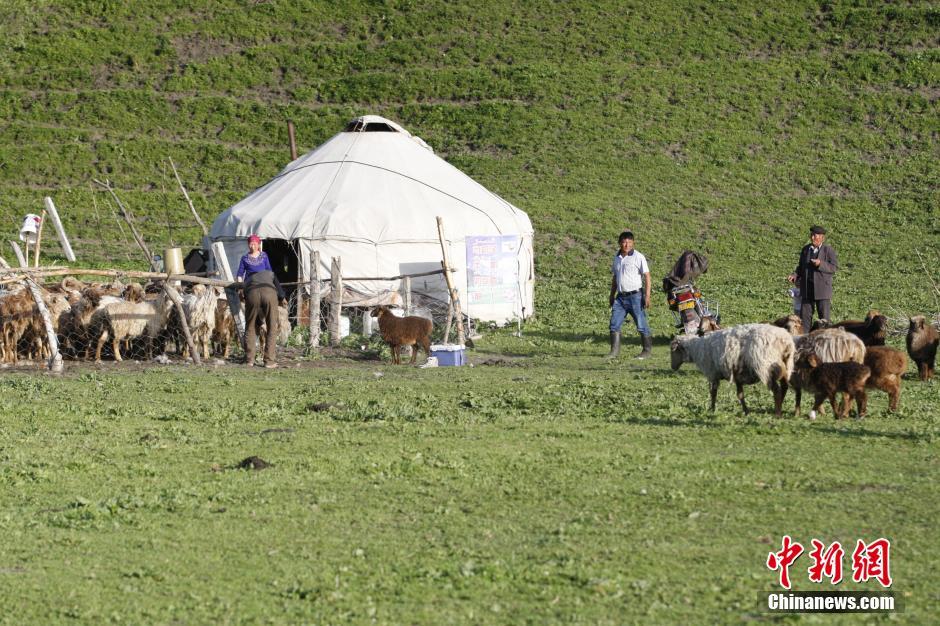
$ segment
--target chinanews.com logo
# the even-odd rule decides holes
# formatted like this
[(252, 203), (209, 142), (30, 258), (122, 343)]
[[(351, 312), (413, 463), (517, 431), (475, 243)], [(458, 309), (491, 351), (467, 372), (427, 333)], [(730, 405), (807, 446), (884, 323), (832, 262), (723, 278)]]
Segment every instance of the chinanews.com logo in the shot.
[[(843, 565), (846, 551), (838, 540), (829, 545), (815, 538), (811, 540), (811, 550), (806, 553), (802, 544), (785, 535), (782, 539), (780, 551), (769, 553), (766, 560), (766, 568), (777, 573), (777, 584), (788, 592), (761, 593), (766, 610), (773, 612), (895, 612), (900, 610), (893, 592), (880, 590), (870, 591), (838, 591), (828, 590), (792, 591), (791, 569), (805, 552), (811, 562), (806, 570), (810, 583), (838, 585), (844, 580)], [(890, 553), (891, 543), (884, 537), (866, 543), (863, 539), (858, 539), (850, 556), (851, 580), (857, 583), (877, 582), (884, 590), (892, 586)]]

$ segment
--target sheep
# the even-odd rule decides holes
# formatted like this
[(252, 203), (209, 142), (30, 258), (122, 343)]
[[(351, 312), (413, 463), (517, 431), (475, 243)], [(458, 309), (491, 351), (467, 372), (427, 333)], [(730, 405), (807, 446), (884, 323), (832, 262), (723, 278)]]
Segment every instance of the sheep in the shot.
[(768, 324), (746, 324), (713, 332), (703, 337), (676, 337), (671, 343), (671, 364), (673, 370), (678, 370), (683, 362), (694, 362), (699, 370), (706, 376), (710, 385), (710, 410), (714, 411), (719, 380), (729, 380), (737, 386), (737, 396), (746, 416), (748, 412), (742, 386), (762, 382), (773, 392), (775, 404), (775, 415), (779, 417), (793, 367), (795, 348), (792, 337), (784, 330)]
[(29, 290), (21, 287), (15, 290), (11, 289), (0, 301), (0, 320), (2, 320), (2, 360), (9, 363), (17, 363), (19, 358), (18, 345), (32, 323), (32, 319), (35, 313), (35, 303)]
[(100, 362), (102, 349), (106, 341), (111, 340), (115, 361), (122, 361), (119, 344), (123, 340), (143, 335), (147, 340), (147, 358), (151, 359), (153, 350), (153, 341), (163, 329), (169, 315), (170, 300), (162, 294), (155, 300), (140, 302), (121, 301), (104, 305), (92, 314), (90, 322), (90, 336), (96, 340), (95, 362)]
[(848, 331), (860, 337), (866, 346), (880, 346), (884, 345), (887, 332), (887, 317), (881, 314), (876, 311), (872, 311), (864, 322), (860, 322), (853, 320), (848, 320), (835, 324), (835, 327), (841, 327)]
[[(822, 363), (827, 363), (851, 361), (857, 363), (863, 363), (865, 355), (865, 346), (861, 339), (841, 328), (828, 328), (793, 337), (798, 357), (810, 354), (816, 355)], [(803, 382), (801, 372), (795, 369), (789, 381), (794, 390), (795, 398), (795, 417), (800, 415)]]
[(86, 360), (90, 357), (92, 337), (89, 336), (92, 318), (96, 311), (106, 306), (124, 301), (112, 295), (104, 295), (100, 289), (93, 286), (85, 288), (79, 301), (72, 305), (71, 312), (60, 322), (60, 334), (64, 338), (63, 344), (71, 350), (76, 356), (83, 353)]
[[(817, 355), (810, 353), (800, 355), (796, 362), (795, 369), (799, 374), (804, 387), (815, 392), (814, 405), (809, 418), (814, 419), (824, 400), (828, 398), (833, 410), (834, 417), (838, 419), (846, 417), (853, 398), (856, 403), (858, 417), (862, 417), (867, 409), (867, 399), (865, 387), (871, 376), (871, 369), (865, 365), (851, 361), (826, 363), (821, 361)], [(836, 402), (836, 395), (839, 391), (844, 394), (841, 411)]]
[(213, 352), (218, 355), (220, 355), (224, 358), (228, 357), (231, 343), (236, 335), (236, 325), (226, 298), (220, 298), (216, 300), (215, 317), (215, 326), (211, 337)]
[(803, 335), (804, 331), (801, 318), (797, 315), (791, 314), (777, 319), (770, 323), (775, 326), (782, 328), (788, 331), (791, 335), (796, 336)]
[(899, 403), (901, 379), (907, 368), (907, 359), (902, 351), (886, 346), (872, 346), (867, 348), (863, 363), (871, 369), (871, 377), (867, 383), (868, 387), (876, 388), (886, 392), (889, 397), (889, 408), (892, 412), (897, 410)]
[(937, 350), (940, 343), (940, 337), (936, 328), (928, 322), (925, 316), (917, 315), (909, 319), (910, 323), (906, 339), (907, 352), (917, 367), (920, 380), (927, 381), (931, 379), (934, 373)]
[[(201, 352), (203, 358), (207, 360), (210, 356), (212, 337), (216, 323), (217, 304), (219, 299), (219, 294), (214, 287), (207, 287), (201, 284), (194, 284), (191, 293), (183, 296), (183, 303), (191, 336), (195, 347)], [(188, 356), (188, 345), (183, 350), (184, 357)]]
[(402, 346), (413, 346), (410, 364), (415, 365), (417, 356), (417, 348), (420, 344), (427, 356), (430, 356), (430, 337), (433, 327), (432, 321), (425, 318), (416, 316), (396, 317), (387, 306), (380, 306), (372, 311), (371, 316), (378, 318), (379, 329), (383, 339), (391, 346), (393, 363), (401, 364), (400, 351)]

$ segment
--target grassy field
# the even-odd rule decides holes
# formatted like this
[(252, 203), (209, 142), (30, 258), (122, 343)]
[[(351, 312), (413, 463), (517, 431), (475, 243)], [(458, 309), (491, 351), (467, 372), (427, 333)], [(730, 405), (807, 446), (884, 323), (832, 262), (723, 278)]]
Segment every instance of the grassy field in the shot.
[[(651, 321), (656, 339), (653, 361), (604, 364), (610, 259), (618, 232), (631, 226), (658, 282), (684, 248), (703, 250), (713, 265), (699, 286), (720, 303), (726, 325), (775, 318), (789, 309), (785, 280), (813, 222), (825, 224), (843, 265), (835, 281), (834, 318), (859, 317), (878, 307), (899, 327), (908, 315), (940, 312), (938, 120), (940, 8), (933, 2), (344, 2), (45, 2), (6, 0), (0, 4), (0, 220), (11, 239), (25, 214), (53, 196), (83, 264), (139, 267), (136, 248), (91, 178), (112, 180), (152, 247), (197, 245), (198, 233), (166, 161), (173, 157), (201, 215), (209, 220), (268, 179), (288, 161), (286, 121), (296, 122), (301, 150), (313, 149), (358, 114), (384, 114), (428, 141), (437, 153), (530, 214), (536, 231), (536, 316), (516, 338), (504, 330), (486, 332), (469, 369), (416, 370), (336, 356), (269, 373), (233, 367), (69, 367), (64, 376), (0, 373), (0, 531), (0, 623), (264, 623), (305, 622), (450, 623), (731, 623), (762, 620), (759, 592), (775, 588), (765, 560), (787, 532), (800, 542), (891, 538), (895, 592), (906, 604), (896, 621), (927, 624), (940, 608), (937, 540), (940, 385), (905, 380), (900, 414), (887, 415), (884, 394), (872, 393), (870, 418), (843, 423), (772, 417), (769, 391), (749, 388), (753, 416), (742, 417), (730, 388), (722, 388), (716, 415), (707, 414), (707, 383), (688, 366), (674, 374), (667, 366), (671, 316), (657, 295)], [(230, 469), (251, 454), (274, 464), (261, 472)], [(793, 570), (798, 589), (807, 589), (805, 556)]]

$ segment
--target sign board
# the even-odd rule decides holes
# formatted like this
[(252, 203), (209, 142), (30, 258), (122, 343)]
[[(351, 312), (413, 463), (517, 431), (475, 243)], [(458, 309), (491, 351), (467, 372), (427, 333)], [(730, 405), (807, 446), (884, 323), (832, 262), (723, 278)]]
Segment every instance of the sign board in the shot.
[(499, 304), (516, 304), (519, 297), (518, 275), (519, 269), (518, 256), (522, 239), (517, 235), (502, 235), (500, 236), (466, 236), (467, 272), (467, 297), (469, 306)]

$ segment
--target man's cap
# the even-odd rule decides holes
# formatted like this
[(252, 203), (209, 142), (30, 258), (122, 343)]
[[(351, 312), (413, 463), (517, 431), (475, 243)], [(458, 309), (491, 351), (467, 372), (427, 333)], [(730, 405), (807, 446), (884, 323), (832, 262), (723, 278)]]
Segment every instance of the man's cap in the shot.
[(618, 240), (618, 241), (622, 241), (626, 239), (633, 240), (635, 239), (633, 232), (629, 230), (625, 230), (619, 235)]
[(815, 235), (816, 234), (820, 234), (825, 235), (826, 233), (826, 229), (818, 225), (815, 225), (810, 228), (810, 233)]

